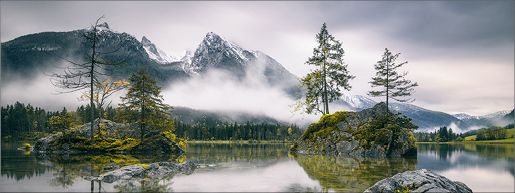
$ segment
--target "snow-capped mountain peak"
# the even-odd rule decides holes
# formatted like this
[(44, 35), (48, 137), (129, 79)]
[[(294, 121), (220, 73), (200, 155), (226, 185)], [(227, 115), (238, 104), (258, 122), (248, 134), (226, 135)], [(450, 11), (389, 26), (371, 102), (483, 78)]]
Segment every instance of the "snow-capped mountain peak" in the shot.
[(244, 49), (234, 43), (231, 42), (212, 32), (208, 32), (199, 45), (194, 54), (192, 58), (191, 63), (187, 64), (186, 68), (193, 72), (198, 72), (203, 71), (210, 67), (226, 69), (230, 68), (234, 70), (234, 68), (242, 68), (250, 61), (256, 58), (255, 52)]
[(170, 56), (160, 49), (153, 44), (149, 39), (144, 36), (143, 35), (141, 42), (143, 45), (143, 47), (148, 55), (150, 59), (151, 59), (161, 64), (166, 64), (179, 61), (182, 59), (175, 57)]
[(497, 118), (502, 117), (506, 115), (512, 111), (504, 110), (502, 111), (500, 111), (488, 114), (482, 116), (480, 117), (487, 118)]
[[(251, 59), (248, 56), (244, 54), (245, 51), (250, 52), (250, 51), (242, 49), (242, 48), (234, 43), (231, 42), (218, 35), (213, 32), (207, 32), (206, 36), (202, 42), (200, 47), (196, 50), (199, 51), (199, 50), (204, 51), (200, 48), (213, 49), (211, 50), (222, 51), (226, 51), (226, 55), (227, 54), (234, 56), (237, 56), (237, 58), (243, 60), (247, 61)], [(255, 54), (251, 52), (254, 56)]]
[(477, 116), (473, 116), (465, 113), (460, 113), (456, 114), (453, 114), (453, 116), (460, 120), (471, 119), (475, 119), (479, 118)]

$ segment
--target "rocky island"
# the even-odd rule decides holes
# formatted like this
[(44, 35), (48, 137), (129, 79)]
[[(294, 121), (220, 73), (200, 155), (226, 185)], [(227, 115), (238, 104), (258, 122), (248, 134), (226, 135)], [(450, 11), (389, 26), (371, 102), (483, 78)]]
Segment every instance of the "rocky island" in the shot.
[[(58, 132), (49, 135), (36, 141), (33, 151), (39, 153), (68, 154), (89, 153), (87, 154), (106, 153), (165, 153), (182, 154), (186, 144), (184, 140), (175, 136), (176, 135), (168, 131), (154, 132), (148, 132), (144, 137), (142, 143), (139, 137), (139, 130), (135, 125), (118, 123), (108, 120), (102, 119), (99, 124), (100, 131), (101, 135), (97, 134), (91, 139), (90, 123), (85, 124), (68, 130), (64, 132)], [(94, 122), (98, 123), (98, 119)]]
[(320, 118), (319, 122), (313, 123), (309, 126), (301, 137), (290, 148), (291, 153), (306, 154), (317, 154), (347, 156), (383, 158), (386, 157), (397, 157), (416, 156), (415, 138), (412, 132), (412, 130), (418, 127), (411, 123), (410, 119), (402, 115), (388, 112), (385, 103), (379, 103), (372, 108), (356, 112), (336, 112), (332, 114), (325, 115)]

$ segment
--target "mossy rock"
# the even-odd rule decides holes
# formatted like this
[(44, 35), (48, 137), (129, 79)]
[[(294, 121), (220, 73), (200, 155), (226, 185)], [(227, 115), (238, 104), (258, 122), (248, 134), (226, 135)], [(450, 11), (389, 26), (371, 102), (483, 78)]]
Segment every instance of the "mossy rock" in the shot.
[(310, 124), (301, 137), (294, 145), (295, 148), (290, 148), (291, 152), (305, 154), (319, 154), (342, 155), (365, 157), (399, 157), (412, 155), (416, 155), (415, 139), (412, 130), (417, 127), (411, 123), (410, 119), (399, 114), (387, 113), (385, 104), (380, 103), (371, 109), (367, 109), (359, 112), (337, 112), (322, 116), (318, 122)]
[[(143, 142), (138, 138), (127, 136), (134, 136), (133, 134), (129, 135), (124, 135), (127, 133), (136, 133), (135, 128), (127, 127), (128, 131), (122, 136), (108, 130), (111, 134), (95, 135), (93, 139), (92, 139), (86, 135), (88, 129), (86, 125), (84, 125), (65, 132), (67, 133), (58, 132), (36, 141), (34, 150), (37, 152), (46, 153), (117, 153), (126, 152), (152, 154), (153, 153), (173, 153), (182, 154), (186, 145), (185, 140), (177, 137), (172, 133), (168, 131), (157, 133), (150, 133), (144, 138)], [(120, 129), (119, 125), (111, 121), (104, 121), (106, 125), (111, 125), (108, 127)]]
[(131, 150), (131, 152), (138, 153), (169, 153), (180, 154), (184, 153), (184, 151), (175, 141), (171, 140), (161, 133), (161, 134), (154, 135), (150, 137), (146, 137), (143, 141), (143, 143), (141, 143), (137, 146)]

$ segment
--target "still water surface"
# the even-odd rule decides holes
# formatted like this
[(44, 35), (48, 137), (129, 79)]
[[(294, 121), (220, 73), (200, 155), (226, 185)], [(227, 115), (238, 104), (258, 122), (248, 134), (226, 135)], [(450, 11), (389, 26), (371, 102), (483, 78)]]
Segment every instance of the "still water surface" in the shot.
[[(100, 192), (127, 191), (172, 191), (181, 192), (204, 191), (225, 191), (236, 192), (249, 191), (254, 192), (329, 191), (360, 192), (382, 179), (403, 171), (423, 168), (432, 170), (451, 179), (463, 182), (476, 192), (514, 192), (514, 146), (506, 144), (502, 145), (477, 145), (473, 144), (455, 145), (418, 144), (418, 159), (360, 159), (325, 156), (293, 156), (288, 154), (286, 144), (189, 144), (186, 157), (176, 158), (169, 156), (154, 157), (131, 155), (46, 157), (29, 154), (16, 150), (15, 146), (3, 144), (2, 149), (2, 156), (0, 184), (0, 191), (5, 192), (20, 191), (24, 192), (41, 191), (53, 192), (60, 191)], [(168, 160), (182, 161), (186, 159), (198, 163), (200, 167), (190, 175), (180, 174), (165, 179), (140, 181), (126, 181), (109, 184), (88, 181), (83, 177), (100, 174), (106, 165), (144, 163)]]

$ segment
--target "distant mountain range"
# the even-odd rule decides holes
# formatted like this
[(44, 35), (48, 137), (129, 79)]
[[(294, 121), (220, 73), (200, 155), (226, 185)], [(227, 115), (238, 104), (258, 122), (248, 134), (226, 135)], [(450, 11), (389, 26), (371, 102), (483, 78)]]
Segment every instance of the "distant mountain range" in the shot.
[[(430, 110), (410, 104), (402, 103), (390, 103), (389, 106), (390, 110), (401, 113), (411, 118), (416, 125), (420, 127), (420, 131), (425, 131), (444, 126), (453, 127), (454, 130), (458, 129), (458, 131), (466, 131), (478, 128), (494, 126), (504, 126), (514, 123), (514, 111), (501, 111), (481, 116), (473, 116), (466, 114), (457, 114), (453, 115), (442, 112), (434, 111)], [(376, 102), (364, 96), (354, 95), (352, 96), (342, 96), (343, 104), (349, 109), (355, 111), (373, 107), (376, 103)]]
[[(110, 29), (106, 22), (100, 32), (99, 52), (112, 53), (104, 55), (105, 60), (114, 62), (125, 61), (122, 67), (108, 67), (106, 73), (115, 78), (122, 78), (127, 79), (137, 69), (143, 68), (159, 81), (161, 85), (180, 80), (184, 80), (196, 76), (201, 76), (214, 70), (226, 72), (238, 79), (243, 79), (251, 72), (253, 76), (259, 76), (262, 84), (268, 86), (282, 89), (285, 93), (293, 99), (299, 99), (304, 92), (299, 83), (299, 79), (274, 59), (268, 55), (259, 51), (245, 49), (233, 43), (212, 32), (207, 33), (194, 52), (186, 52), (185, 56), (170, 56), (160, 49), (145, 36), (140, 41), (130, 34), (117, 32)], [(85, 61), (85, 57), (89, 51), (87, 43), (82, 40), (81, 35), (89, 29), (82, 29), (66, 32), (47, 32), (25, 35), (1, 44), (2, 82), (8, 82), (20, 77), (31, 77), (54, 70), (61, 64), (65, 62), (64, 58), (78, 62)], [(390, 109), (404, 114), (409, 117), (423, 130), (452, 125), (464, 131), (473, 127), (486, 127), (496, 125), (503, 126), (514, 122), (513, 111), (504, 111), (483, 116), (472, 116), (464, 114), (451, 115), (443, 112), (433, 111), (410, 104), (392, 103)], [(247, 115), (243, 116), (225, 115), (216, 116), (211, 112), (205, 112), (181, 107), (176, 109), (173, 116), (182, 117), (186, 122), (203, 115), (226, 121), (253, 121), (262, 120), (269, 123), (280, 122), (264, 115), (255, 116)], [(367, 97), (358, 95), (345, 95), (334, 103), (348, 110), (356, 111), (371, 107), (378, 102)]]

